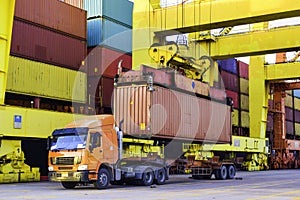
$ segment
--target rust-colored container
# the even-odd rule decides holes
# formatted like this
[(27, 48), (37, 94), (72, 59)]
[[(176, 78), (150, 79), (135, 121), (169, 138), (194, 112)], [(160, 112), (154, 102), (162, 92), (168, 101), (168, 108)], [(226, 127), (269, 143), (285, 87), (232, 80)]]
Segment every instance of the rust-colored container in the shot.
[(81, 67), (82, 62), (86, 56), (86, 42), (64, 35), (30, 24), (21, 21), (15, 20), (13, 26), (12, 40), (11, 49), (11, 54), (17, 56), (27, 58), (38, 61), (77, 70)]
[(59, 1), (64, 2), (70, 5), (74, 6), (78, 8), (83, 9), (83, 0), (61, 0)]
[(57, 0), (17, 0), (15, 7), (15, 17), (41, 25), (62, 32), (78, 37), (85, 40), (87, 32), (87, 13), (86, 11), (67, 4)]
[(132, 56), (127, 54), (110, 49), (106, 47), (100, 46), (98, 46), (94, 48), (91, 48), (87, 51), (89, 52), (86, 61), (89, 76), (99, 76), (103, 75), (104, 76), (113, 78), (116, 75), (119, 61), (122, 60), (122, 67), (125, 68), (125, 71), (130, 70), (132, 67)]
[(249, 69), (248, 71), (249, 65), (241, 61), (238, 61), (239, 72), (239, 76), (242, 78), (249, 79)]
[(221, 77), (223, 81), (225, 88), (232, 91), (239, 92), (238, 80), (238, 76), (235, 74), (234, 74), (224, 71), (221, 72)]
[(233, 91), (227, 90), (226, 89), (226, 93), (227, 97), (231, 97), (233, 101), (233, 107), (237, 109), (239, 108), (239, 102), (238, 93)]
[(134, 86), (118, 86), (114, 91), (114, 113), (117, 125), (121, 128), (126, 135), (131, 135), (135, 137), (144, 136), (156, 138), (190, 140), (223, 143), (231, 143), (231, 108), (227, 105), (191, 95), (161, 87), (155, 85), (155, 91), (149, 92), (146, 85), (136, 85)]

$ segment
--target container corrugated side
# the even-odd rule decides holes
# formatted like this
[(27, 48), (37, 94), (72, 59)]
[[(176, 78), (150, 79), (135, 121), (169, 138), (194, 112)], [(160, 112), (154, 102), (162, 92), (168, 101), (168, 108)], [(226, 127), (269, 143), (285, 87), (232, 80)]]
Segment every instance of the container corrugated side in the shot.
[(111, 19), (127, 25), (132, 27), (132, 21), (133, 3), (129, 1), (125, 0), (83, 0), (84, 2), (84, 9), (87, 10), (87, 17), (89, 18), (102, 16), (100, 17)]
[(296, 97), (294, 97), (294, 108), (298, 110), (300, 110), (300, 98)]
[(129, 28), (106, 19), (100, 18), (95, 18), (97, 19), (92, 19), (88, 20), (87, 25), (87, 43), (88, 47), (92, 47), (100, 45), (105, 46), (106, 46), (125, 52), (132, 52), (132, 32)]
[(273, 131), (274, 125), (274, 121), (273, 114), (272, 113), (268, 113), (267, 118), (267, 124), (266, 128), (268, 132), (269, 132)]
[(86, 42), (39, 27), (18, 20), (14, 20), (13, 29), (11, 49), (11, 54), (14, 55), (31, 59), (39, 61), (72, 69), (77, 70), (81, 67), (82, 61), (85, 59), (87, 50), (86, 47)]
[(295, 116), (295, 122), (300, 123), (300, 111), (298, 110), (294, 110)]
[(103, 75), (104, 76), (113, 78), (116, 75), (119, 61), (123, 60), (121, 66), (129, 71), (132, 67), (132, 56), (124, 53), (122, 52), (117, 51), (104, 47), (98, 46), (94, 48), (89, 48), (89, 53), (86, 60), (86, 64), (89, 77), (90, 76), (99, 76)]
[(247, 111), (241, 111), (241, 127), (244, 127), (249, 128), (250, 120), (249, 116), (249, 112)]
[(224, 84), (224, 87), (229, 90), (237, 92), (239, 92), (238, 77), (237, 75), (224, 71), (221, 72), (221, 77)]
[(249, 79), (249, 65), (241, 61), (238, 61), (239, 72), (239, 76), (242, 78)]
[(238, 93), (233, 91), (227, 90), (226, 89), (226, 93), (227, 97), (231, 97), (233, 101), (233, 107), (237, 109), (239, 108), (239, 97)]
[(86, 26), (87, 13), (86, 11), (64, 3), (57, 0), (17, 0), (15, 8), (15, 17), (19, 18), (59, 31), (81, 38), (85, 40), (87, 35), (86, 34)]
[(239, 79), (240, 83), (239, 81), (240, 85), (240, 93), (246, 94), (249, 95), (249, 80), (242, 78)]
[(220, 67), (222, 70), (222, 71), (226, 70), (225, 71), (232, 73), (236, 75), (238, 74), (237, 64), (237, 60), (233, 58), (228, 59), (222, 60), (218, 62)]
[(294, 116), (293, 118), (294, 110), (293, 109), (285, 106), (285, 118), (290, 121), (294, 121), (293, 120)]
[(287, 94), (284, 99), (285, 105), (288, 107), (293, 108), (293, 97), (291, 95)]
[(156, 86), (154, 92), (148, 92), (146, 86), (123, 86), (116, 88), (114, 93), (115, 99), (114, 103), (115, 107), (115, 116), (117, 123), (126, 134), (133, 135), (145, 135), (151, 137), (189, 140), (204, 141), (211, 141), (219, 143), (229, 143), (231, 140), (231, 112), (229, 107), (224, 104), (211, 101), (201, 98), (161, 87)]
[(9, 65), (7, 87), (7, 92), (17, 93), (40, 97), (70, 101), (85, 103), (86, 101), (86, 75), (85, 73), (67, 69), (39, 62), (29, 60), (12, 56), (10, 56)]
[(289, 135), (294, 135), (294, 123), (291, 121), (286, 120), (286, 134)]
[(74, 6), (78, 8), (83, 9), (83, 0), (61, 0), (59, 1), (64, 2), (70, 5)]
[(239, 112), (241, 112), (237, 109), (234, 109), (233, 113), (232, 111), (232, 125), (237, 126), (239, 125)]
[(240, 108), (243, 110), (248, 111), (249, 109), (249, 96), (247, 95), (240, 94)]
[(300, 123), (295, 123), (295, 135), (300, 136)]

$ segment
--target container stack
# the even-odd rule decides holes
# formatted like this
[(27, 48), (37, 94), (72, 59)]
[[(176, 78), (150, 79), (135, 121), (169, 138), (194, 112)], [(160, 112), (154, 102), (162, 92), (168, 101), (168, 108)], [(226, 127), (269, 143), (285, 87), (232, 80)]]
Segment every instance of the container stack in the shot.
[[(231, 97), (234, 102), (234, 111), (232, 116), (233, 128), (233, 135), (249, 136), (249, 87), (248, 64), (234, 59), (228, 59), (224, 60), (218, 61), (219, 67), (221, 70), (221, 76), (223, 81), (227, 96)], [(285, 104), (286, 126), (286, 134), (288, 139), (300, 139), (300, 90), (296, 90), (292, 91), (286, 91)], [(273, 113), (269, 111), (267, 118), (267, 136), (273, 131), (274, 118)], [(274, 107), (272, 99), (268, 99), (268, 104), (269, 110)]]
[(8, 73), (6, 103), (16, 105), (67, 112), (75, 111), (71, 103), (85, 104), (86, 100), (86, 68), (82, 65), (87, 53), (86, 38), (86, 11), (64, 3), (57, 0), (17, 0), (15, 8), (15, 13), (12, 38), (10, 62)]
[(249, 82), (248, 69), (248, 65), (242, 62), (235, 59), (228, 59), (226, 60), (222, 60), (218, 61), (219, 66), (221, 73), (221, 77), (223, 81), (226, 93), (227, 96), (232, 98), (234, 103), (234, 110), (232, 114), (233, 134), (241, 136), (249, 136)]
[(132, 50), (132, 19), (133, 3), (127, 0), (113, 0), (115, 1), (107, 0), (83, 0), (83, 7), (87, 12), (87, 37), (88, 55), (86, 65), (87, 63), (88, 83), (88, 100), (90, 111), (98, 114), (103, 113), (111, 113), (111, 102), (113, 90), (113, 79), (117, 72), (119, 62), (122, 61), (121, 65), (123, 71), (131, 70), (132, 60), (131, 54)]

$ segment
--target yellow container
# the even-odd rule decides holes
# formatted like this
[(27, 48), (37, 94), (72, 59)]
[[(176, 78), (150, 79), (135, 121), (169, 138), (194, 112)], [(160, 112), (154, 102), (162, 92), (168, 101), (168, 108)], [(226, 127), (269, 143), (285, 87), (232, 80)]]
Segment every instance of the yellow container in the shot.
[(285, 92), (290, 95), (292, 95), (292, 90), (286, 90)]
[(240, 99), (241, 105), (240, 106), (242, 110), (244, 110), (248, 111), (249, 109), (249, 96), (241, 94), (240, 95)]
[(239, 124), (239, 110), (235, 109), (234, 110), (232, 113), (232, 125), (238, 126)]
[(249, 128), (249, 124), (250, 120), (249, 116), (249, 112), (245, 111), (241, 111), (241, 127), (244, 127)]
[(294, 106), (295, 110), (300, 110), (300, 98), (294, 97)]
[(285, 99), (284, 97), (285, 105), (286, 106), (292, 108), (293, 106), (293, 99), (291, 95), (287, 94), (286, 95)]
[(295, 134), (298, 136), (300, 136), (300, 123), (295, 123)]
[(9, 62), (8, 77), (7, 86), (6, 91), (40, 97), (63, 100), (82, 103), (86, 102), (86, 86), (87, 82), (86, 73), (81, 72), (59, 67), (39, 62), (29, 60), (21, 58), (10, 56)]
[(249, 95), (249, 80), (242, 78), (238, 79), (240, 80), (240, 93), (247, 94)]

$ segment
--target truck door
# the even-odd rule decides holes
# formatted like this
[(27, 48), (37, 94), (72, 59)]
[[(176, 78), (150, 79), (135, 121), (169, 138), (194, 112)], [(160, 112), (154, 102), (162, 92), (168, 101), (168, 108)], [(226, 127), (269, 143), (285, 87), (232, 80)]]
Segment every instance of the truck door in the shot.
[(90, 152), (93, 158), (93, 160), (98, 160), (96, 161), (103, 159), (103, 151), (102, 138), (102, 134), (98, 132), (91, 132), (90, 136), (89, 149)]

